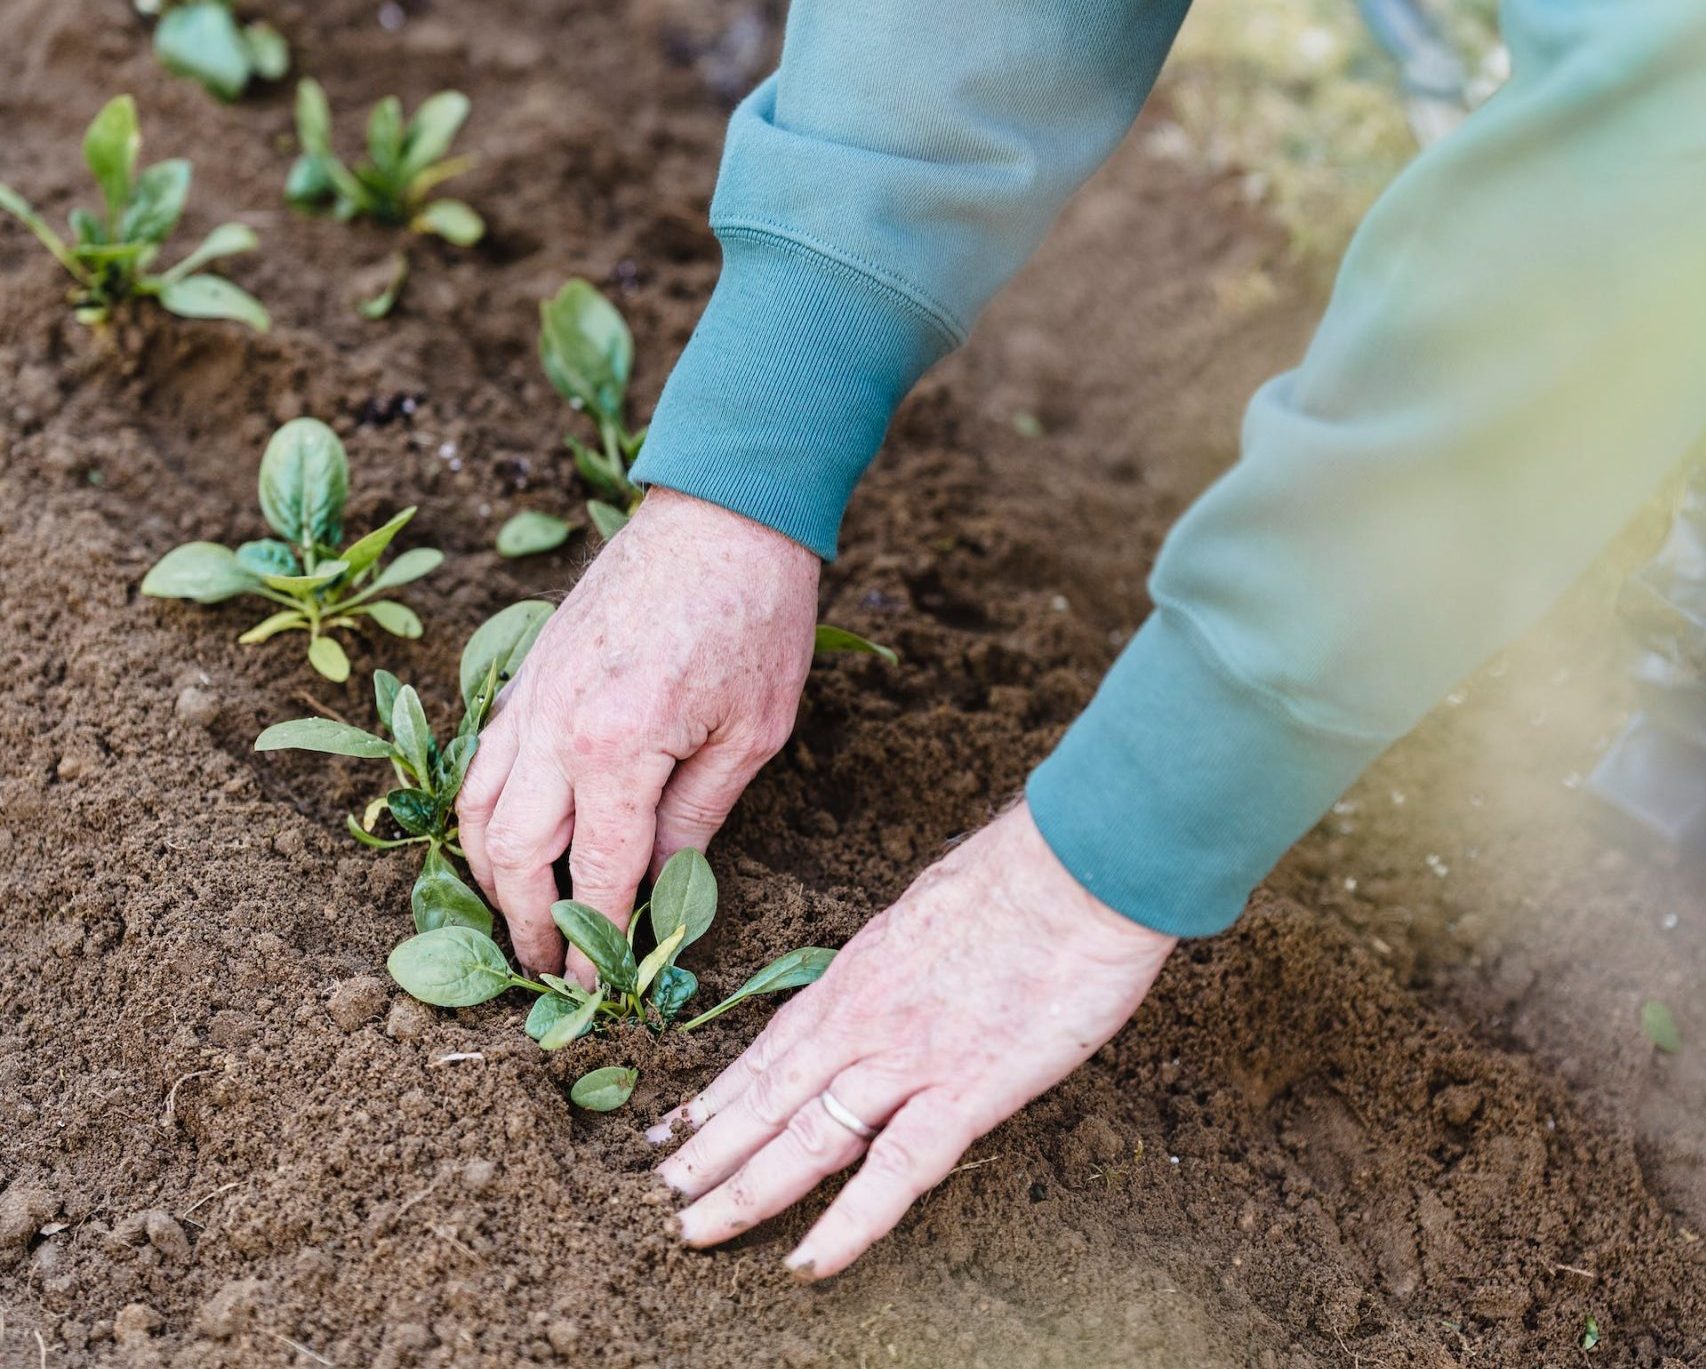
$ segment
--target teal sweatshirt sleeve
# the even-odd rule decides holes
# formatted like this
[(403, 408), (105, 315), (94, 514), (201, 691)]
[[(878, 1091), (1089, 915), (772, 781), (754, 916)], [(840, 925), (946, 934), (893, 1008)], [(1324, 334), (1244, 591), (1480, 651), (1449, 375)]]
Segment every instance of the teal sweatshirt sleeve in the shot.
[[(1352, 243), (1323, 323), (1300, 367), (1263, 387), (1247, 412), (1241, 461), (1174, 528), (1151, 579), (1156, 608), (1026, 792), (1049, 845), (1085, 887), (1138, 922), (1182, 936), (1216, 932), (1238, 917), (1250, 889), (1362, 768), (1474, 665), (1537, 618), (1706, 431), (1706, 9), (1695, 0), (1504, 0), (1503, 21), (1515, 72), (1506, 88), (1393, 184)], [(664, 396), (637, 476), (727, 504), (829, 555), (842, 506), (904, 390), (949, 345), (1045, 228), (1063, 194), (1103, 155), (1141, 99), (1178, 17), (1177, 7), (924, 0), (907, 8), (796, 0), (781, 73), (737, 114), (712, 216), (725, 245), (724, 277)]]

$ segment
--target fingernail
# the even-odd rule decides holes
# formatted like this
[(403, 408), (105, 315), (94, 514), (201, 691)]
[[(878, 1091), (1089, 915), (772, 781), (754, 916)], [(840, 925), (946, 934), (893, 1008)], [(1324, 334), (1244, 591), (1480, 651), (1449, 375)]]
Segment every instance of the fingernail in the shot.
[(683, 1195), (686, 1191), (686, 1176), (678, 1160), (673, 1157), (659, 1166), (655, 1171), (658, 1177), (677, 1193)]
[(644, 1135), (647, 1141), (654, 1146), (659, 1146), (667, 1143), (672, 1139), (674, 1128), (673, 1113), (645, 1131)]
[(815, 1282), (815, 1260), (804, 1252), (804, 1247), (797, 1249), (784, 1261), (785, 1267), (796, 1281), (803, 1283)]

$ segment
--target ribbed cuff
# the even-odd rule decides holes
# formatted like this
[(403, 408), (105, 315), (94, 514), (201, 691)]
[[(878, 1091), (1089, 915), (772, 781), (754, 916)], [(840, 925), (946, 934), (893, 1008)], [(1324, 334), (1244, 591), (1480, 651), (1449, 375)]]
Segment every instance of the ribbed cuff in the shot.
[(1237, 921), (1253, 888), (1388, 743), (1323, 731), (1298, 721), (1279, 700), (1235, 679), (1187, 619), (1171, 610), (1157, 609), (1123, 652), (1088, 708), (1028, 781), (1027, 798), (1033, 818), (1054, 853), (1085, 888), (1114, 909), (1155, 931), (1185, 937), (1212, 935)]
[(750, 229), (724, 229), (724, 267), (708, 306), (663, 391), (632, 477), (640, 484), (658, 484), (708, 500), (765, 524), (833, 560), (842, 514), (855, 486), (880, 445), (893, 411), (925, 370), (951, 348), (954, 340), (918, 301), (856, 268), (782, 236)]

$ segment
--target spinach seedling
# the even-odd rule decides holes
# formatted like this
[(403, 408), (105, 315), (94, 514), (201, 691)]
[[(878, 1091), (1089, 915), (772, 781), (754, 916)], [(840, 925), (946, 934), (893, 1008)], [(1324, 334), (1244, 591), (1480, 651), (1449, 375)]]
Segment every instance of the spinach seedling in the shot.
[(259, 471), (259, 500), (264, 518), (280, 538), (246, 542), (234, 550), (212, 542), (192, 542), (171, 551), (149, 571), (140, 588), (145, 595), (213, 603), (250, 593), (282, 607), (237, 639), (244, 644), (258, 643), (284, 632), (300, 630), (308, 634), (307, 659), (322, 676), (340, 684), (351, 674), (348, 656), (331, 631), (358, 627), (364, 617), (397, 637), (420, 637), (421, 621), (405, 604), (377, 596), (430, 574), (443, 560), (441, 551), (413, 548), (381, 568), (379, 559), (417, 510), (412, 506), (338, 551), (349, 480), (346, 453), (335, 432), (318, 420), (300, 417), (283, 425), (268, 442)]
[[(551, 611), (550, 604), (527, 600), (500, 611), (477, 629), (464, 648), (458, 673), (464, 713), (453, 737), (441, 746), (431, 729), (418, 693), (387, 670), (376, 671), (373, 677), (378, 733), (326, 718), (304, 718), (269, 726), (253, 743), (257, 751), (294, 749), (388, 761), (397, 785), (370, 803), (359, 822), (353, 815), (346, 819), (346, 829), (359, 843), (382, 851), (423, 844), (428, 850), (410, 899), (417, 929), (424, 932), (448, 925), (472, 926), (489, 933), (492, 917), (477, 894), (458, 876), (446, 855), (461, 857), (454, 820), (455, 801), (478, 744), (478, 736), (499, 690), (517, 671)], [(381, 815), (388, 814), (404, 835), (396, 838), (382, 838), (373, 832)]]
[[(524, 988), (539, 995), (525, 1023), (525, 1031), (547, 1051), (558, 1050), (599, 1027), (629, 1022), (661, 1031), (675, 1021), (698, 990), (697, 976), (677, 963), (678, 955), (709, 929), (717, 908), (717, 885), (703, 854), (686, 848), (672, 856), (658, 876), (647, 907), (636, 912), (626, 937), (601, 912), (571, 899), (553, 904), (552, 916), (568, 941), (586, 956), (596, 970), (596, 984), (590, 991), (554, 975), (535, 982), (512, 973), (502, 952), (490, 938), (466, 927), (426, 930), (395, 948), (387, 963), (392, 977), (412, 996), (440, 1006), (465, 1006), (490, 999), (510, 988)], [(786, 953), (754, 975), (724, 1001), (677, 1028), (691, 1031), (756, 995), (801, 987), (820, 978), (835, 954), (826, 948), (808, 947)], [(588, 1107), (619, 1106), (633, 1090), (633, 1071), (596, 1071), (576, 1083), (574, 1101)], [(647, 955), (637, 955), (634, 936), (644, 921), (654, 943)]]
[(597, 426), (600, 441), (595, 449), (571, 433), (564, 436), (577, 468), (595, 497), (588, 502), (589, 518), (606, 540), (623, 526), (640, 501), (641, 491), (628, 479), (628, 470), (644, 443), (645, 431), (627, 427), (626, 399), (633, 361), (633, 338), (619, 311), (587, 280), (575, 277), (540, 307), (539, 349), (542, 366), (553, 387), (578, 411), (585, 413)]
[(892, 648), (879, 644), (849, 630), (824, 623), (816, 625), (814, 641), (814, 654), (857, 653), (874, 654), (891, 666), (898, 665), (899, 656)]
[(156, 57), (169, 72), (196, 80), (219, 99), (230, 102), (241, 96), (253, 79), (279, 80), (289, 68), (289, 48), (282, 34), (262, 21), (242, 23), (235, 17), (230, 0), (134, 0), (139, 14), (159, 17), (152, 36)]
[(496, 549), (505, 558), (517, 558), (550, 551), (563, 544), (579, 525), (573, 521), (537, 510), (523, 510), (507, 520), (496, 537)]
[(122, 94), (105, 105), (88, 128), (83, 143), (84, 158), (103, 195), (103, 212), (98, 214), (79, 207), (68, 215), (74, 241), (67, 243), (18, 193), (0, 183), (0, 207), (20, 220), (50, 252), (76, 283), (69, 296), (78, 320), (88, 325), (106, 321), (117, 304), (131, 298), (155, 298), (169, 312), (187, 318), (235, 320), (263, 332), (271, 325), (267, 311), (252, 296), (224, 278), (198, 271), (211, 260), (255, 249), (258, 238), (247, 226), (229, 222), (214, 229), (193, 252), (165, 271), (155, 274), (149, 269), (183, 214), (191, 180), (192, 165), (185, 159), (168, 159), (136, 172), (141, 142), (134, 98)]
[(465, 94), (446, 90), (429, 97), (405, 124), (399, 99), (385, 97), (372, 109), (367, 128), (367, 158), (351, 169), (331, 149), (331, 113), (323, 87), (310, 78), (298, 84), (295, 109), (296, 127), (301, 153), (288, 174), (284, 197), (294, 208), (326, 213), (343, 222), (362, 216), (418, 233), (436, 235), (458, 246), (471, 246), (484, 235), (485, 223), (474, 210), (461, 200), (427, 197), (441, 183), (471, 168), (473, 158), (446, 156), (471, 107)]

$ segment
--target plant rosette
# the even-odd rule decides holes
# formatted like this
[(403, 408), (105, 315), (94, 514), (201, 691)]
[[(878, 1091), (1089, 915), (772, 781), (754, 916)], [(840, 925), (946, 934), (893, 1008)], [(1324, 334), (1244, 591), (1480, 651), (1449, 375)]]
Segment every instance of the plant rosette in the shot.
[(277, 30), (263, 21), (240, 22), (228, 0), (136, 0), (137, 11), (157, 18), (153, 38), (154, 53), (163, 67), (174, 74), (196, 80), (219, 99), (229, 102), (240, 98), (253, 80), (279, 81), (287, 72), (290, 58), (288, 43)]
[(344, 648), (332, 634), (371, 621), (390, 634), (419, 638), (423, 627), (413, 609), (384, 595), (431, 573), (444, 559), (440, 550), (415, 548), (382, 565), (382, 557), (417, 509), (408, 507), (377, 528), (340, 549), (349, 483), (348, 461), (342, 443), (327, 425), (310, 417), (287, 421), (270, 439), (262, 459), (258, 485), (261, 513), (278, 537), (244, 543), (234, 550), (213, 542), (192, 542), (173, 549), (150, 570), (140, 586), (144, 595), (213, 604), (247, 593), (276, 604), (279, 610), (241, 635), (238, 641), (254, 645), (286, 632), (306, 632), (308, 661), (325, 678), (340, 683), (348, 679), (351, 666)]

